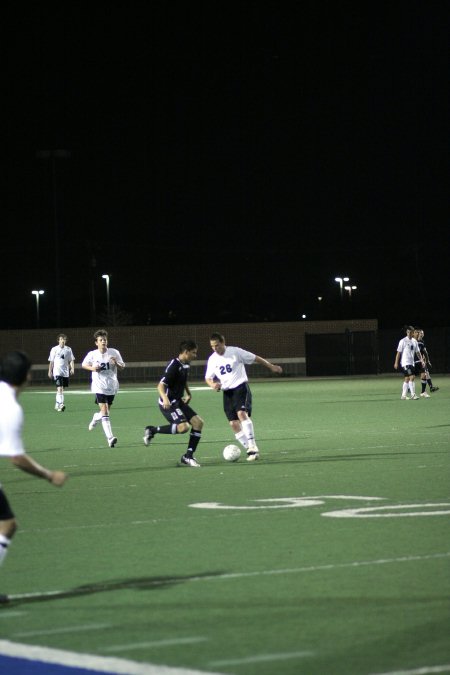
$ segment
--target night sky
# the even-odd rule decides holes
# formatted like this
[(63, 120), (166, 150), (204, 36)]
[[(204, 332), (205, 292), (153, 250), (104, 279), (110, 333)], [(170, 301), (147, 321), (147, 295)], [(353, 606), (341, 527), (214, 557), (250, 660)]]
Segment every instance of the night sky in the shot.
[[(31, 289), (46, 289), (40, 301), (40, 326), (60, 328), (105, 323), (106, 285), (101, 275), (110, 274), (110, 302), (121, 322), (142, 324), (291, 320), (341, 318), (378, 318), (381, 328), (419, 322), (425, 327), (450, 325), (448, 202), (448, 22), (436, 7), (421, 3), (386, 3), (262, 2), (93, 2), (91, 7), (16, 7), (9, 23), (6, 144), (6, 222), (3, 231), (0, 328), (35, 328), (37, 307)], [(336, 276), (348, 276), (357, 289), (341, 301)], [(42, 158), (42, 151), (65, 150), (68, 157)]]

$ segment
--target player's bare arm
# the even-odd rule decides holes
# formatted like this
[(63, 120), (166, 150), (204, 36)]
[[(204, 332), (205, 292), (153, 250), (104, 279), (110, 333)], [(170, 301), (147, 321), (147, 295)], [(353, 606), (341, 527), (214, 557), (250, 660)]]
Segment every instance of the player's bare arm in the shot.
[(273, 364), (267, 360), (257, 355), (255, 358), (255, 362), (260, 364), (264, 366), (270, 370), (272, 372), (279, 374), (283, 372), (281, 366), (274, 364)]
[(110, 362), (111, 364), (116, 366), (119, 370), (123, 370), (125, 368), (125, 364), (121, 362), (120, 362), (116, 359), (117, 358), (112, 356), (110, 359)]
[(163, 403), (162, 404), (164, 409), (168, 409), (172, 406), (171, 405), (170, 401), (167, 395), (167, 390), (166, 385), (162, 382), (160, 382), (157, 387), (158, 392)]
[(218, 381), (213, 379), (213, 378), (209, 378), (205, 380), (209, 387), (216, 391), (220, 391), (221, 389), (221, 383)]
[(47, 480), (58, 487), (63, 485), (67, 478), (67, 474), (61, 471), (53, 471), (46, 468), (37, 463), (31, 456), (24, 454), (11, 458), (12, 463), (20, 469), (25, 472)]

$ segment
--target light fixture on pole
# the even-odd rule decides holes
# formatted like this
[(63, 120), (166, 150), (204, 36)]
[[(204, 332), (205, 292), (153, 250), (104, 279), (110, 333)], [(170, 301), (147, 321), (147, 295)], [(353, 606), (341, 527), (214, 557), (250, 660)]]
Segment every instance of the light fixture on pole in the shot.
[(52, 188), (54, 239), (54, 252), (55, 278), (56, 316), (57, 324), (61, 326), (61, 289), (60, 266), (60, 238), (59, 205), (56, 165), (58, 160), (71, 158), (71, 151), (64, 149), (56, 149), (54, 150), (41, 150), (36, 152), (36, 158), (49, 161), (51, 165), (51, 182)]
[(110, 275), (106, 274), (103, 274), (102, 277), (106, 282), (106, 287), (107, 307), (107, 312), (109, 318), (110, 310)]
[(347, 277), (336, 277), (335, 280), (335, 282), (339, 283), (340, 289), (340, 294), (341, 302), (343, 299), (343, 283), (349, 281), (349, 278)]
[(39, 303), (40, 295), (44, 295), (44, 290), (32, 290), (31, 292), (34, 296), (35, 294), (36, 302), (36, 327), (39, 328), (40, 319), (39, 308)]
[(350, 286), (349, 285), (344, 287), (346, 291), (347, 291), (349, 295), (349, 299), (351, 299), (352, 295), (352, 291), (357, 289), (357, 287), (356, 285)]

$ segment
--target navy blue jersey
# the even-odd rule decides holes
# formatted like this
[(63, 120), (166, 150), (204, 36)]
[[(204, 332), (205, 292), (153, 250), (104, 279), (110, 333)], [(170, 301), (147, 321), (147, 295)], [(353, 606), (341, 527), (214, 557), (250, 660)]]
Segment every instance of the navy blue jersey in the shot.
[[(426, 352), (426, 349), (423, 341), (421, 340), (417, 340), (419, 350), (422, 357), (424, 357), (424, 352)], [(415, 362), (418, 362), (419, 360), (416, 354), (415, 358)]]
[(167, 395), (171, 403), (181, 399), (184, 393), (190, 367), (189, 364), (184, 364), (177, 358), (172, 359), (166, 367), (165, 373), (160, 382), (164, 383)]

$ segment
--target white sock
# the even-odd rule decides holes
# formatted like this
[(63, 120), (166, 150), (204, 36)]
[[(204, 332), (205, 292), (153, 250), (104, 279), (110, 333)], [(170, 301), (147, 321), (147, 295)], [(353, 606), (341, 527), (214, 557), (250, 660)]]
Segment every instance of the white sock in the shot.
[(235, 434), (235, 437), (238, 442), (246, 449), (248, 448), (248, 440), (244, 432), (241, 429), (241, 431)]
[(413, 396), (415, 395), (415, 382), (410, 380), (409, 385), (412, 397)]
[(403, 383), (402, 395), (405, 396), (409, 393), (409, 390), (408, 383), (406, 382)]
[(101, 416), (102, 426), (105, 434), (107, 438), (108, 439), (112, 437), (113, 435), (111, 427), (110, 420), (109, 416), (103, 416), (102, 418)]
[(1, 565), (8, 551), (8, 547), (11, 542), (12, 541), (5, 536), (1, 534), (0, 535), (0, 565)]
[(254, 428), (253, 423), (250, 418), (240, 422), (244, 433), (248, 441), (248, 446), (252, 446), (256, 444), (255, 439)]

